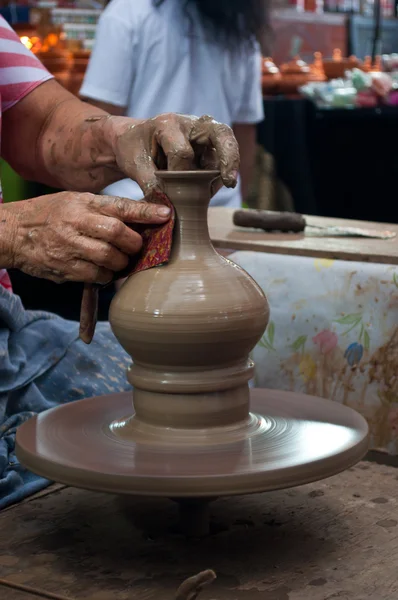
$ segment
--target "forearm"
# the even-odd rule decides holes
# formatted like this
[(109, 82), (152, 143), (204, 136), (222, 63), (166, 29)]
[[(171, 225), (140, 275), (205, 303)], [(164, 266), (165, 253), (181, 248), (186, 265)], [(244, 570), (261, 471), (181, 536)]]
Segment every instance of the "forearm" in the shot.
[[(223, 184), (229, 187), (235, 187), (239, 161), (238, 146), (230, 128), (208, 116), (196, 117), (166, 113), (150, 119), (141, 120), (124, 117), (112, 116), (77, 99), (54, 81), (47, 81), (32, 91), (3, 114), (2, 156), (18, 172), (27, 179), (41, 181), (55, 187), (71, 191), (98, 192), (106, 186), (125, 177), (137, 181), (147, 198), (161, 191), (155, 172), (160, 168), (168, 168), (172, 170), (185, 170), (203, 166), (203, 156), (212, 156), (215, 150)], [(207, 165), (213, 165), (214, 161), (210, 160)]]
[[(65, 189), (72, 189), (76, 191), (99, 191), (108, 185), (124, 177), (116, 164), (114, 148), (117, 135), (122, 133), (134, 124), (134, 120), (122, 118), (112, 118), (112, 125), (108, 113), (85, 103), (74, 99), (60, 105), (51, 116), (38, 141), (37, 153), (40, 158), (44, 176), (51, 179), (50, 184)], [(58, 132), (62, 129), (62, 135)]]
[(246, 125), (240, 124), (238, 125), (234, 125), (233, 129), (239, 145), (240, 155), (240, 170), (242, 195), (243, 201), (246, 201), (248, 196), (253, 173), (256, 153), (256, 129), (255, 125)]
[[(106, 112), (81, 101), (52, 81), (44, 84), (32, 92), (14, 108), (5, 114), (6, 144), (3, 150), (4, 157), (24, 178), (41, 182), (56, 188), (79, 191), (97, 192), (124, 176), (117, 167), (115, 160), (114, 145), (117, 135), (131, 127), (133, 120), (120, 117), (111, 118)], [(34, 122), (30, 119), (32, 102), (41, 106), (40, 113)], [(49, 88), (44, 99), (42, 88)], [(25, 127), (21, 130), (18, 125), (25, 122)]]

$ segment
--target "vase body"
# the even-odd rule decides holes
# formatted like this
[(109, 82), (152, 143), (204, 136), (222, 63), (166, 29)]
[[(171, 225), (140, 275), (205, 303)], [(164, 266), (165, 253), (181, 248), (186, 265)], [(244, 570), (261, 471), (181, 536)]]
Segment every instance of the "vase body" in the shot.
[(227, 425), (244, 420), (248, 416), (249, 404), (248, 382), (253, 375), (254, 366), (248, 355), (264, 333), (269, 317), (268, 303), (261, 289), (244, 270), (215, 251), (209, 238), (207, 215), (211, 184), (219, 173), (207, 171), (165, 172), (157, 174), (165, 192), (175, 207), (176, 219), (171, 257), (167, 264), (139, 272), (129, 277), (112, 301), (109, 320), (113, 331), (119, 342), (132, 358), (133, 363), (128, 372), (128, 378), (134, 389), (133, 400), (137, 419), (154, 426), (181, 428), (202, 428)]

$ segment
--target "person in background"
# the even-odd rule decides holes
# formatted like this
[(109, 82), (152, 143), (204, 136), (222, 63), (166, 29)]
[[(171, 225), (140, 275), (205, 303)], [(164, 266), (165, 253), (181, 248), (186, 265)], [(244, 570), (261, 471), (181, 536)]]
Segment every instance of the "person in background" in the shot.
[[(215, 119), (232, 127), (240, 147), (241, 163), (239, 185), (234, 189), (221, 189), (210, 204), (218, 206), (239, 207), (247, 195), (256, 152), (256, 124), (263, 120), (261, 84), (261, 55), (259, 44), (267, 25), (267, 13), (264, 0), (112, 0), (102, 14), (98, 25), (95, 44), (80, 93), (81, 98), (114, 115), (124, 115), (137, 118), (150, 118), (158, 114), (170, 112), (185, 114), (211, 114)], [(136, 200), (143, 196), (137, 183), (125, 179), (105, 189), (106, 194), (119, 195)]]

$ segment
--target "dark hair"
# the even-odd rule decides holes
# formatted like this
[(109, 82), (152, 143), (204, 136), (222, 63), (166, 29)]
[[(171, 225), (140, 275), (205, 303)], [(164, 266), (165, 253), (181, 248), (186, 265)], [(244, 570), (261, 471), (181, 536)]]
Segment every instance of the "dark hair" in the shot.
[[(197, 10), (204, 26), (212, 38), (231, 48), (248, 44), (252, 45), (256, 38), (260, 43), (268, 26), (268, 13), (266, 0), (181, 0), (182, 5), (192, 22), (192, 14), (188, 11), (192, 7)], [(163, 4), (165, 0), (153, 0), (154, 5), (158, 7)]]

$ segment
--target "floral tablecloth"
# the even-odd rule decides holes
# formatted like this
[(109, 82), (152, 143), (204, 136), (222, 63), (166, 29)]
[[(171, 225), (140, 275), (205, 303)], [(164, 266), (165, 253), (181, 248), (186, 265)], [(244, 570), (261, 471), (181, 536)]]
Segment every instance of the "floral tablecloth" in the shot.
[(255, 386), (296, 391), (331, 399), (356, 409), (368, 420), (371, 431), (371, 446), (398, 455), (398, 266), (327, 260), (252, 252), (236, 252), (229, 258), (247, 270), (267, 294), (271, 309), (270, 322), (265, 334), (252, 354), (256, 364)]

